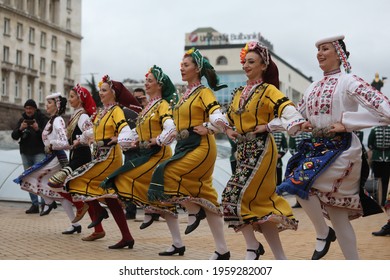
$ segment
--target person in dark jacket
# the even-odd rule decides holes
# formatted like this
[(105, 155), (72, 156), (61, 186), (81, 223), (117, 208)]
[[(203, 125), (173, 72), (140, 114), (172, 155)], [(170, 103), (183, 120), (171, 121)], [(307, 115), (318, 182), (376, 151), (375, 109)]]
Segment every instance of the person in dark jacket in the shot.
[[(24, 169), (26, 169), (45, 158), (44, 147), (42, 139), (42, 132), (49, 118), (41, 112), (37, 107), (36, 102), (32, 99), (28, 99), (24, 105), (24, 113), (23, 113), (11, 135), (12, 139), (19, 141), (19, 147)], [(28, 214), (39, 213), (39, 201), (38, 196), (32, 193), (29, 193), (32, 204), (30, 208), (24, 213)], [(44, 204), (43, 198), (41, 199), (42, 206)]]

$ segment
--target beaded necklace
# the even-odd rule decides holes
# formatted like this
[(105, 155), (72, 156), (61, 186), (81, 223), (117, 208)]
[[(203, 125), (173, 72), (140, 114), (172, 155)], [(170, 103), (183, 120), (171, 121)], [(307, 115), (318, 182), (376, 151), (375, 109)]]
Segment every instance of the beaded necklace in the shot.
[(201, 86), (201, 82), (197, 82), (187, 86), (187, 89), (185, 93), (184, 93), (176, 106), (177, 107), (181, 106), (191, 95), (197, 88)]
[(257, 85), (261, 84), (263, 82), (262, 79), (257, 79), (259, 80), (251, 81), (247, 81), (247, 84), (241, 94), (240, 98), (239, 107), (240, 107), (239, 110), (243, 110), (243, 108), (246, 103), (249, 96), (251, 96), (252, 90), (253, 89), (257, 87)]
[(98, 119), (94, 124), (96, 127), (99, 126), (101, 119), (105, 116), (107, 112), (111, 110), (116, 104), (117, 106), (117, 103), (111, 103), (106, 106), (105, 105), (103, 110), (100, 109), (98, 115)]
[(335, 69), (337, 70), (333, 70), (328, 72), (324, 72), (324, 76), (328, 76), (333, 75), (339, 73), (341, 73), (341, 70), (339, 69)]
[(138, 123), (143, 123), (145, 121), (146, 117), (147, 114), (152, 107), (160, 101), (162, 100), (162, 97), (160, 95), (149, 100), (148, 104), (145, 107), (141, 112), (138, 117)]

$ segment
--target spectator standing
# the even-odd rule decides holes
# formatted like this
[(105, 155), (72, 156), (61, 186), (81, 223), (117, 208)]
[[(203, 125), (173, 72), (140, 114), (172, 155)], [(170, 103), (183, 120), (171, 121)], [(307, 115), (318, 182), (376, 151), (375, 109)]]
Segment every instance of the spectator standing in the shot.
[[(24, 113), (23, 113), (11, 135), (12, 138), (19, 141), (19, 147), (23, 166), (25, 170), (37, 163), (45, 158), (44, 145), (42, 138), (42, 132), (49, 118), (39, 110), (36, 103), (33, 99), (28, 99), (24, 105)], [(32, 204), (30, 208), (24, 212), (27, 214), (32, 214), (39, 213), (39, 199), (37, 194), (29, 192), (30, 197)], [(41, 197), (41, 204), (44, 205), (44, 201)]]

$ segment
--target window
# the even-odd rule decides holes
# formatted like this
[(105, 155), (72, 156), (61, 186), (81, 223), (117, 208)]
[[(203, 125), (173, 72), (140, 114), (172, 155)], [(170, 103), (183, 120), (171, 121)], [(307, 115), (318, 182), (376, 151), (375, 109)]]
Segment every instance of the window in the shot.
[(51, 47), (52, 51), (57, 51), (57, 37), (53, 35), (52, 38)]
[(56, 85), (52, 84), (50, 87), (50, 93), (52, 93), (56, 92)]
[(29, 54), (28, 67), (30, 69), (34, 69), (34, 56), (33, 54)]
[(32, 99), (32, 86), (31, 82), (28, 82), (27, 87), (27, 97), (28, 99)]
[(2, 76), (1, 92), (2, 97), (3, 96), (7, 96), (7, 77), (6, 77), (4, 72), (3, 71)]
[(39, 17), (42, 19), (46, 19), (46, 0), (38, 0), (39, 2), (38, 1)]
[(8, 35), (9, 37), (10, 33), (10, 19), (6, 18), (4, 18), (4, 32), (3, 30), (4, 35)]
[(5, 46), (3, 48), (3, 61), (5, 62), (9, 62), (9, 47)]
[(71, 30), (71, 19), (69, 18), (67, 18), (66, 23), (66, 28), (67, 30)]
[(47, 33), (43, 32), (41, 34), (41, 46), (42, 48), (46, 48), (46, 34)]
[(19, 98), (19, 82), (17, 78), (15, 81), (15, 98)]
[(56, 63), (57, 62), (53, 61), (51, 63), (51, 76), (56, 76)]
[(15, 3), (16, 7), (19, 11), (23, 11), (24, 7), (24, 0), (15, 0)]
[(45, 58), (41, 57), (40, 60), (40, 71), (41, 73), (45, 73), (46, 71), (46, 63)]
[(16, 52), (16, 65), (21, 66), (22, 64), (22, 51), (18, 50)]
[(70, 57), (71, 55), (71, 42), (70, 41), (66, 41), (66, 54), (65, 52), (66, 56)]
[(31, 27), (30, 26), (29, 33), (29, 42), (30, 44), (34, 44), (35, 42), (35, 29)]
[(19, 23), (17, 23), (17, 39), (22, 40), (23, 40), (23, 24)]
[(66, 65), (65, 74), (65, 78), (70, 79), (71, 75), (71, 66), (70, 65)]
[(39, 88), (38, 97), (39, 103), (43, 103), (44, 102), (45, 92), (45, 83), (41, 82), (40, 81)]
[(27, 10), (30, 15), (35, 16), (35, 0), (27, 0)]
[(67, 9), (70, 10), (71, 10), (71, 0), (67, 0)]
[(217, 58), (216, 64), (219, 65), (227, 65), (228, 63), (228, 61), (226, 57), (225, 56), (221, 56)]

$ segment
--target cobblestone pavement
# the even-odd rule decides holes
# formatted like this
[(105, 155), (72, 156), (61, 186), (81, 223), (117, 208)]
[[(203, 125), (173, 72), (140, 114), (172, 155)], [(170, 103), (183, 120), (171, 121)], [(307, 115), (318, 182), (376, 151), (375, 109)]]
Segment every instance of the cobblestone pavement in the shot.
[[(88, 235), (92, 232), (86, 227), (90, 222), (88, 215), (81, 221), (82, 229), (81, 234), (65, 235), (60, 233), (69, 226), (68, 219), (61, 206), (54, 210), (49, 215), (40, 217), (39, 214), (25, 214), (24, 212), (30, 205), (26, 203), (0, 201), (0, 260), (7, 260), (161, 260), (206, 260), (215, 251), (212, 237), (206, 221), (204, 219), (197, 230), (188, 235), (184, 235), (187, 220), (185, 212), (179, 215), (180, 225), (186, 249), (184, 256), (161, 257), (157, 254), (170, 246), (171, 240), (167, 226), (163, 219), (152, 224), (149, 228), (142, 230), (138, 229), (144, 216), (142, 209), (138, 211), (136, 220), (128, 220), (128, 224), (135, 239), (134, 249), (110, 250), (106, 247), (114, 244), (120, 240), (120, 233), (111, 215), (103, 223), (106, 233), (105, 238), (91, 242), (82, 241), (81, 237)], [(371, 235), (372, 231), (379, 230), (388, 219), (385, 213), (358, 219), (351, 222), (356, 232), (360, 257), (364, 260), (390, 260), (390, 237), (375, 237)], [(314, 231), (302, 209), (294, 209), (294, 213), (299, 222), (299, 227), (297, 231), (284, 231), (280, 235), (287, 257), (294, 260), (305, 260), (310, 259), (314, 248), (315, 238)], [(244, 240), (241, 235), (226, 227), (225, 230), (226, 238), (233, 260), (243, 259), (245, 252)], [(331, 244), (330, 250), (324, 259), (329, 260), (335, 260), (344, 259), (337, 242)], [(261, 259), (268, 260), (274, 260), (273, 255), (267, 243), (262, 235), (257, 233), (258, 240), (263, 244), (266, 252)]]

